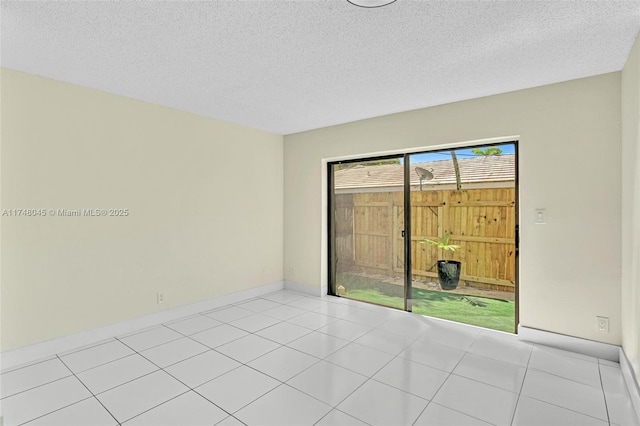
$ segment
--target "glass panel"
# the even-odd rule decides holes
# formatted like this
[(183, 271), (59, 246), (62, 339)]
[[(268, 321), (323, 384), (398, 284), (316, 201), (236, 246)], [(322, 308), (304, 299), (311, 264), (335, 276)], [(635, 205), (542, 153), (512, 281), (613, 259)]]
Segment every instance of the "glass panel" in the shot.
[(412, 312), (508, 332), (515, 332), (515, 144), (498, 145), (410, 155), (411, 183), (411, 245), (412, 277), (411, 302)]
[(334, 179), (334, 248), (335, 294), (340, 296), (387, 306), (404, 309), (404, 251), (402, 234), (404, 222), (403, 192), (404, 188), (404, 167), (398, 158), (333, 165)]

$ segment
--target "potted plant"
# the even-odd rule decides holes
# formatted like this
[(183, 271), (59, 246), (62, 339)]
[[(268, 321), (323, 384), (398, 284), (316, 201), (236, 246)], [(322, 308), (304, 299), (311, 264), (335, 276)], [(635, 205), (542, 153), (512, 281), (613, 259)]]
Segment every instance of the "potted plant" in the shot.
[[(459, 281), (461, 268), (461, 262), (454, 260), (438, 260), (437, 263), (438, 277), (442, 290), (452, 290), (456, 289)], [(427, 239), (419, 241), (419, 243), (432, 245), (441, 250), (454, 252), (460, 249), (460, 245), (449, 244), (450, 234), (446, 234), (438, 240), (431, 240)]]

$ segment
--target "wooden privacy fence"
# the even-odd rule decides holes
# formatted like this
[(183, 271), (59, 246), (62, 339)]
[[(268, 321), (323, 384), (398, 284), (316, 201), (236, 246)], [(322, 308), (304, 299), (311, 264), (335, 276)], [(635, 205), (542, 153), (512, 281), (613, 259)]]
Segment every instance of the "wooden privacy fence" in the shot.
[[(413, 278), (428, 281), (437, 279), (436, 261), (442, 259), (458, 260), (462, 262), (461, 280), (472, 286), (513, 292), (515, 284), (515, 188), (487, 188), (464, 190), (431, 190), (411, 192), (411, 253)], [(335, 219), (337, 272), (360, 272), (397, 277), (403, 275), (404, 251), (402, 232), (404, 228), (403, 192), (377, 192), (335, 194)], [(419, 240), (427, 239), (436, 240), (450, 234), (450, 243), (461, 246), (456, 252), (444, 251), (428, 244), (419, 244)]]

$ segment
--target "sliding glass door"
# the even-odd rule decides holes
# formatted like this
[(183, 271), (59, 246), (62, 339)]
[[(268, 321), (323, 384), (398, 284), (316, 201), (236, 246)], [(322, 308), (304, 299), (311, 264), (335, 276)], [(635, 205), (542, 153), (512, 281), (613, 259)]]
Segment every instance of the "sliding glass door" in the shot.
[(517, 262), (517, 143), (513, 143), (429, 152), (330, 164), (330, 292), (335, 295), (411, 311), (422, 314), (514, 333), (517, 322)]
[(404, 168), (402, 164), (402, 157), (386, 157), (371, 160), (337, 163), (331, 164), (329, 172), (332, 181), (331, 206), (332, 230), (331, 274), (333, 294), (391, 307), (404, 309), (404, 290), (405, 292), (403, 235), (404, 213)]

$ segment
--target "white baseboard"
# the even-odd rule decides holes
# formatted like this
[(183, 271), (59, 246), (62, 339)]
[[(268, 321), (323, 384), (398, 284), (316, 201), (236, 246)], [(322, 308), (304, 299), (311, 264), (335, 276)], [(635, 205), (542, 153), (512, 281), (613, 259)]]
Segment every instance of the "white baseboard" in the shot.
[(518, 336), (520, 340), (531, 342), (566, 350), (581, 354), (603, 359), (615, 362), (619, 362), (620, 346), (560, 334), (547, 331), (540, 330), (519, 325), (518, 328)]
[(100, 342), (114, 337), (157, 325), (219, 307), (266, 294), (275, 291), (283, 289), (285, 285), (283, 281), (278, 281), (273, 283), (261, 285), (253, 288), (178, 307), (109, 325), (84, 332), (53, 339), (39, 343), (8, 351), (2, 353), (0, 364), (4, 370), (43, 359), (84, 346)]
[(640, 419), (640, 387), (636, 379), (636, 377), (629, 361), (623, 349), (621, 347), (619, 353), (620, 361), (620, 365), (624, 380), (630, 395), (633, 407), (634, 407), (637, 418)]
[(317, 287), (313, 287), (291, 281), (284, 281), (284, 289), (294, 291), (299, 293), (306, 294), (317, 297), (323, 297), (327, 296), (327, 287), (325, 286)]

